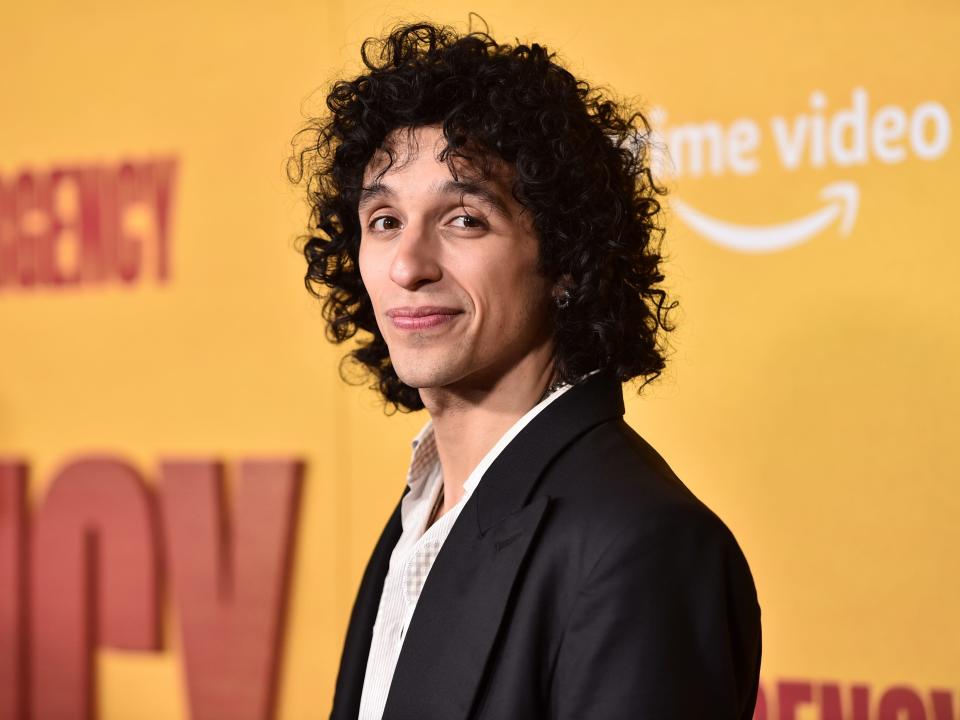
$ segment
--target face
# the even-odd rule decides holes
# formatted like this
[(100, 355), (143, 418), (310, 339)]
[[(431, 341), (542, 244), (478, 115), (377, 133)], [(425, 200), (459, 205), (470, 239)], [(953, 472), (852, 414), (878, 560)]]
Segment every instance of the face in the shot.
[(429, 126), (393, 134), (394, 165), (377, 179), (387, 160), (384, 154), (375, 156), (367, 168), (358, 212), (362, 230), (359, 258), (360, 271), (396, 372), (403, 382), (415, 388), (489, 388), (510, 373), (533, 371), (552, 356), (549, 319), (550, 283), (537, 272), (538, 240), (526, 212), (510, 194), (511, 170), (503, 163), (491, 178), (478, 183), (466, 166), (455, 181), (446, 163), (436, 159), (445, 142), (440, 128)]

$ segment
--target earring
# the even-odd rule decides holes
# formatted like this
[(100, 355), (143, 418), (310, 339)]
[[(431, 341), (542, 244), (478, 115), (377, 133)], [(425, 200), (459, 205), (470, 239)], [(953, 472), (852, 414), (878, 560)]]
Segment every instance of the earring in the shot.
[(572, 300), (572, 296), (570, 290), (564, 287), (559, 293), (554, 295), (554, 301), (557, 308), (562, 310), (568, 307)]

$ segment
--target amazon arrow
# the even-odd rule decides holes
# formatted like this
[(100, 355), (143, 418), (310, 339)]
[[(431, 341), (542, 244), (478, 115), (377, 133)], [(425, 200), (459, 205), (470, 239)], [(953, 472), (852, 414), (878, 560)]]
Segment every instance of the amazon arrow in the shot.
[(820, 197), (826, 202), (823, 207), (801, 218), (770, 226), (751, 226), (732, 223), (708, 216), (679, 199), (674, 199), (671, 204), (683, 221), (695, 231), (717, 245), (747, 253), (764, 253), (782, 250), (805, 242), (838, 220), (840, 233), (845, 236), (849, 234), (855, 222), (859, 204), (859, 189), (855, 183), (843, 181), (830, 184), (821, 190)]

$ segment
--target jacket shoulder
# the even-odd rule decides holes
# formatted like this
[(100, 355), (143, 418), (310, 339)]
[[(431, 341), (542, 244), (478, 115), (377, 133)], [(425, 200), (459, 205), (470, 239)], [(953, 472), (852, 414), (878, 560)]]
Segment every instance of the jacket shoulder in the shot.
[(551, 702), (561, 720), (585, 717), (625, 717), (625, 711), (644, 717), (705, 717), (742, 720), (752, 717), (757, 691), (761, 651), (760, 609), (748, 564), (728, 527), (680, 481), (660, 455), (621, 420), (593, 428), (560, 456), (545, 483), (554, 513), (552, 557), (562, 545), (567, 571), (553, 574), (563, 578), (560, 640), (552, 673)]
[(746, 561), (732, 533), (723, 521), (684, 484), (659, 453), (622, 420), (617, 419), (596, 426), (568, 446), (546, 470), (539, 491), (551, 498), (552, 524), (578, 562), (582, 579), (605, 553), (654, 551), (682, 562), (684, 554), (710, 549), (730, 558), (749, 575)]
[(541, 491), (554, 498), (574, 500), (584, 515), (600, 514), (596, 519), (606, 523), (633, 522), (643, 517), (677, 513), (684, 515), (713, 514), (684, 484), (660, 454), (620, 418), (596, 426), (565, 448), (548, 467), (542, 480)]

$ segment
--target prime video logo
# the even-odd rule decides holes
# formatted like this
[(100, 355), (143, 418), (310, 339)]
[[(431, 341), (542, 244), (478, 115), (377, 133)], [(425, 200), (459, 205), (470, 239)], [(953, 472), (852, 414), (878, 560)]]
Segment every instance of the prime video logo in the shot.
[[(809, 96), (809, 111), (791, 117), (773, 116), (765, 126), (782, 169), (794, 171), (804, 167), (816, 168), (865, 166), (873, 161), (893, 166), (913, 158), (932, 162), (944, 156), (951, 141), (951, 118), (943, 104), (928, 100), (911, 109), (889, 104), (871, 111), (867, 89), (853, 88), (849, 105), (829, 112), (826, 94), (816, 89)], [(734, 175), (751, 177), (762, 169), (757, 154), (764, 138), (763, 125), (752, 118), (740, 118), (727, 125), (712, 120), (669, 126), (665, 109), (657, 107), (650, 111), (653, 151), (652, 162), (654, 177), (669, 178)], [(819, 191), (819, 202), (802, 216), (763, 226), (744, 224), (706, 214), (679, 198), (672, 198), (671, 207), (693, 231), (719, 246), (745, 253), (767, 253), (782, 250), (806, 242), (836, 223), (841, 234), (848, 235), (855, 225), (859, 207), (860, 190), (855, 182), (841, 180), (828, 183)]]

